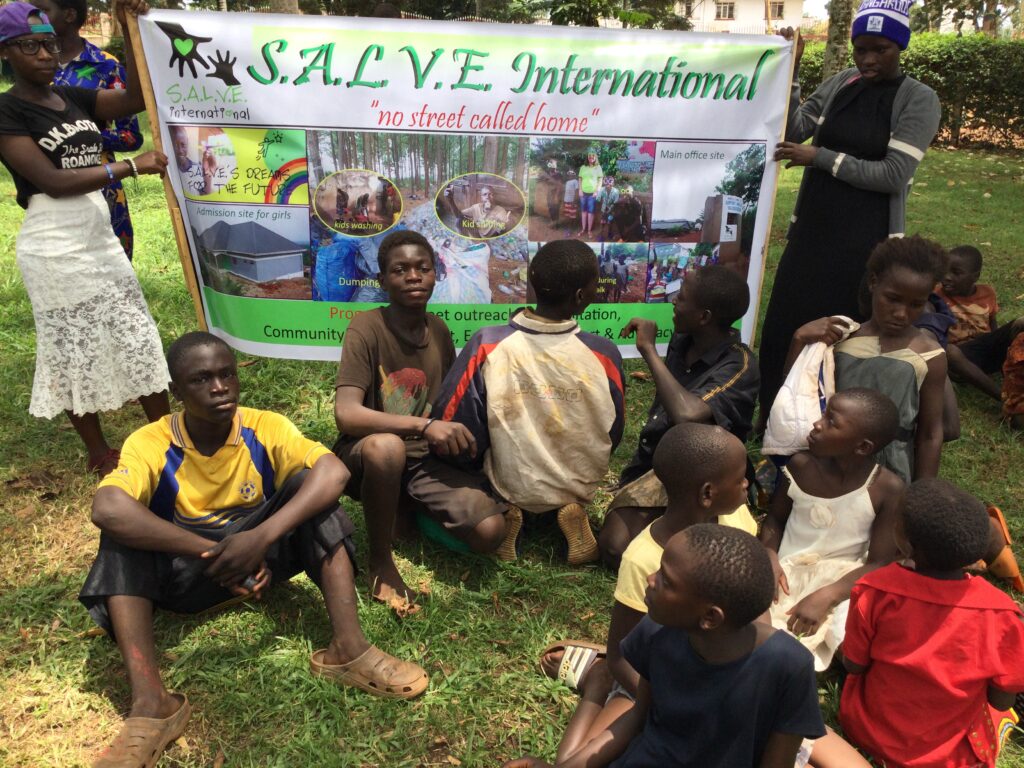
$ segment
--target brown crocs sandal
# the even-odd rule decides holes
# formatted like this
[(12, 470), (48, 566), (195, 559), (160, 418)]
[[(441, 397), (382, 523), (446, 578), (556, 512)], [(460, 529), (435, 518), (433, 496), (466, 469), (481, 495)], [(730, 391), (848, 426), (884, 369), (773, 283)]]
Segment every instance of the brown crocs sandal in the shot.
[(175, 713), (164, 719), (137, 717), (126, 718), (120, 731), (114, 741), (93, 764), (93, 768), (154, 768), (165, 749), (183, 733), (190, 716), (190, 707), (186, 697), (181, 694), (171, 694), (181, 700), (181, 705)]
[(425, 671), (417, 664), (398, 659), (371, 645), (368, 650), (351, 662), (336, 665), (326, 664), (323, 660), (326, 650), (317, 650), (312, 655), (310, 664), (312, 675), (330, 679), (342, 685), (353, 686), (372, 694), (387, 698), (411, 699), (426, 691), (429, 680)]
[(560, 508), (557, 513), (557, 519), (558, 525), (568, 544), (567, 562), (571, 565), (579, 565), (595, 561), (599, 555), (597, 542), (593, 534), (587, 514), (583, 506), (573, 503)]

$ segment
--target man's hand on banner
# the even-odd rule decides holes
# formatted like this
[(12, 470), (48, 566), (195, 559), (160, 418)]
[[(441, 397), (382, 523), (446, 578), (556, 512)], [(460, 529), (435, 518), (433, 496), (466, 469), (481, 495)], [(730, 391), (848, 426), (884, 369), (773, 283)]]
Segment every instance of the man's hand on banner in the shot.
[(811, 166), (818, 151), (818, 147), (806, 144), (800, 144), (792, 142), (782, 142), (777, 144), (773, 157), (774, 161), (786, 161), (786, 169), (796, 166)]
[(790, 26), (782, 29), (777, 30), (777, 34), (781, 36), (787, 41), (791, 41), (796, 37), (796, 43), (794, 51), (794, 67), (798, 66), (802, 58), (805, 47), (805, 38)]
[(115, 3), (114, 13), (117, 20), (122, 26), (126, 26), (126, 13), (137, 16), (147, 14), (149, 7), (145, 0), (120, 0)]
[(183, 76), (185, 65), (189, 66), (193, 79), (198, 77), (195, 65), (197, 61), (206, 69), (211, 69), (211, 64), (198, 52), (198, 48), (201, 43), (212, 41), (211, 37), (200, 37), (189, 34), (178, 23), (156, 22), (156, 26), (168, 36), (171, 42), (172, 54), (168, 66), (173, 67), (176, 61), (178, 65), (179, 76)]
[(234, 76), (233, 67), (237, 61), (237, 57), (232, 58), (230, 51), (225, 51), (215, 50), (215, 57), (210, 57), (213, 64), (214, 72), (208, 73), (207, 77), (220, 79), (227, 85), (233, 86), (240, 85), (240, 81)]

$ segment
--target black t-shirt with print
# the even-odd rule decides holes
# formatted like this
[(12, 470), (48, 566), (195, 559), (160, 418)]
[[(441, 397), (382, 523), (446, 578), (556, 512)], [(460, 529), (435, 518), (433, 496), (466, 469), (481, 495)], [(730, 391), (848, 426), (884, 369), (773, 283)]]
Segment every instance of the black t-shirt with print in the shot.
[[(7, 92), (0, 95), (0, 135), (30, 135), (57, 169), (72, 169), (102, 165), (102, 135), (95, 119), (96, 90), (82, 88), (55, 86), (52, 90), (65, 102), (64, 110), (55, 110), (27, 101)], [(14, 171), (6, 158), (0, 158), (11, 173), (17, 190), (17, 202), (25, 209), (28, 204), (28, 197), (41, 191)]]

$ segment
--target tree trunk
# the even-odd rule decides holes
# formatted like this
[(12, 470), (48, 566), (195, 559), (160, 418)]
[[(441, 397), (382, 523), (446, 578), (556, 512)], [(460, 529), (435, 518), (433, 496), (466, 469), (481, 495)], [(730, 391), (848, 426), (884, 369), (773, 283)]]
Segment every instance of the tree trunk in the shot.
[(515, 164), (515, 174), (514, 178), (517, 185), (522, 185), (525, 190), (526, 178), (526, 162), (527, 140), (523, 138), (516, 139), (517, 148)]
[(272, 13), (295, 14), (299, 14), (298, 0), (270, 0), (270, 8)]
[(827, 41), (822, 64), (822, 82), (847, 67), (849, 40), (854, 10), (853, 0), (830, 0), (829, 7), (829, 20)]
[(483, 167), (483, 171), (487, 173), (497, 173), (496, 167), (497, 165), (497, 151), (498, 149), (496, 136), (485, 136), (483, 142), (484, 148)]

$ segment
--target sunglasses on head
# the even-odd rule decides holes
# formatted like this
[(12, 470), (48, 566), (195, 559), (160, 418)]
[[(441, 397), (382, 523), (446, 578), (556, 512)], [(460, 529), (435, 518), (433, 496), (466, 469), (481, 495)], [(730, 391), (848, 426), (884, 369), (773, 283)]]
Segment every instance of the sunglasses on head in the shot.
[(8, 41), (3, 44), (8, 46), (17, 45), (25, 56), (33, 56), (39, 53), (40, 48), (44, 48), (49, 53), (55, 55), (61, 53), (61, 44), (56, 38), (48, 38), (44, 39), (19, 39)]

